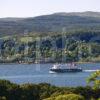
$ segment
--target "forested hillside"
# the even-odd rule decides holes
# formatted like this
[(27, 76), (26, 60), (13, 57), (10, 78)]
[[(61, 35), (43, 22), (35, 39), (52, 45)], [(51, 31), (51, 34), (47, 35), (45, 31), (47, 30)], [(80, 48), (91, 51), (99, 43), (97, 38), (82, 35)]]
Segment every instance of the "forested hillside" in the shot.
[(47, 32), (62, 32), (62, 29), (65, 28), (66, 30), (66, 32), (80, 30), (85, 30), (89, 31), (91, 30), (100, 31), (100, 13), (98, 12), (85, 12), (81, 13), (57, 13), (49, 15), (40, 16), (31, 18), (1, 18), (0, 21), (0, 34), (4, 35), (4, 34), (8, 35), (11, 34), (15, 35), (13, 34), (23, 34), (26, 29), (28, 32), (32, 32), (34, 35), (35, 31), (36, 33), (40, 32), (38, 33)]
[(100, 13), (98, 12), (84, 12), (82, 13), (57, 13), (50, 15), (41, 16), (32, 18), (1, 18), (0, 21), (0, 36), (1, 34), (0, 43), (0, 61), (1, 63), (6, 62), (28, 62), (32, 63), (39, 62), (45, 63), (46, 62), (71, 62), (73, 61), (78, 62), (80, 61), (85, 62), (83, 61), (92, 62), (99, 62), (100, 60)]

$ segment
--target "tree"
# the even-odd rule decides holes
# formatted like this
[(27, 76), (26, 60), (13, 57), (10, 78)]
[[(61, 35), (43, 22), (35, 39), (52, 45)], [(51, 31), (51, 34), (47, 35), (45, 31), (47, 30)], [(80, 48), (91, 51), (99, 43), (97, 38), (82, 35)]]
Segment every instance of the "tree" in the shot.
[(100, 70), (97, 71), (91, 75), (88, 79), (88, 83), (91, 83), (92, 81), (93, 85), (93, 88), (96, 89), (100, 89)]

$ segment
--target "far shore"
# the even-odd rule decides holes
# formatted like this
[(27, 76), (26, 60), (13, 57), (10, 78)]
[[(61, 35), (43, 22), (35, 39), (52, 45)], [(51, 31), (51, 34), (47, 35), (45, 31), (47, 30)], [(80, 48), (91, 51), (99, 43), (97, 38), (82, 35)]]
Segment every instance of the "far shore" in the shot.
[[(23, 63), (13, 62), (15, 63), (11, 62), (7, 62), (3, 63), (0, 63), (1, 64), (5, 65), (10, 64), (56, 64), (54, 63), (59, 64), (64, 64), (66, 63), (58, 62), (50, 62), (38, 63), (32, 63), (26, 62), (28, 63)], [(100, 62), (75, 62), (73, 63), (80, 64), (87, 64), (96, 63), (100, 63)], [(68, 63), (72, 63), (70, 62), (65, 62)]]

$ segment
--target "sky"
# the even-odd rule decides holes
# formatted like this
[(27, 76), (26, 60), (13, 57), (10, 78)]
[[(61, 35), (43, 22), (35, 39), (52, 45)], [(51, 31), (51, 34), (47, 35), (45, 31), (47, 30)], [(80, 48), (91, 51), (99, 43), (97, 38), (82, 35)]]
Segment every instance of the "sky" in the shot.
[(0, 18), (5, 17), (32, 17), (37, 16), (50, 14), (58, 12), (78, 12), (91, 11), (100, 12), (100, 0), (0, 0)]

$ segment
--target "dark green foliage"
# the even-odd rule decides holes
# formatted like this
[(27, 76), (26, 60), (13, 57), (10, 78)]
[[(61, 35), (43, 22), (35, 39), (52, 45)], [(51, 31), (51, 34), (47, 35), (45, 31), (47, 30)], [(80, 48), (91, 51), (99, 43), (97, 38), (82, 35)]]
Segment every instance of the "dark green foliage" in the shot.
[(22, 99), (20, 100), (39, 100), (40, 98), (40, 94), (39, 96), (40, 90), (40, 89), (38, 85), (30, 84), (25, 84), (21, 86), (22, 90)]
[(74, 91), (74, 93), (82, 95), (88, 100), (90, 97), (91, 96), (93, 96), (94, 92), (91, 87), (87, 87), (89, 86), (85, 87), (76, 87)]
[[(82, 32), (80, 33), (76, 33), (66, 34), (66, 32), (64, 36), (62, 35), (57, 35), (49, 36), (48, 38), (43, 36), (43, 37), (34, 38), (31, 35), (32, 40), (28, 42), (26, 41), (30, 36), (20, 36), (22, 37), (16, 36), (17, 37), (12, 36), (6, 40), (2, 39), (2, 43), (0, 44), (1, 46), (0, 51), (1, 49), (0, 58), (1, 56), (0, 62), (3, 63), (20, 62), (18, 61), (29, 62), (30, 60), (30, 58), (32, 63), (36, 62), (35, 61), (40, 59), (44, 60), (45, 63), (46, 61), (45, 59), (50, 59), (46, 62), (62, 62), (62, 57), (66, 57), (65, 62), (80, 61), (100, 61), (100, 42), (95, 40), (97, 39), (98, 40), (97, 36), (98, 32), (94, 33), (97, 37), (94, 40), (94, 37), (92, 37), (93, 33), (92, 32), (88, 33), (85, 33), (88, 34), (85, 37), (89, 34), (91, 34), (89, 40), (85, 39), (84, 42), (82, 38), (84, 33), (86, 32)], [(37, 54), (39, 54), (38, 58), (36, 58), (37, 56)], [(22, 39), (24, 39), (24, 42), (22, 42)], [(93, 58), (98, 58), (96, 59), (91, 59)], [(51, 58), (54, 57), (54, 59)]]
[[(85, 99), (86, 100), (91, 100), (91, 98), (97, 99), (100, 98), (100, 89), (93, 90), (91, 87), (73, 87), (75, 88), (67, 87), (59, 87), (53, 86), (49, 84), (45, 83), (37, 84), (38, 85), (34, 84), (28, 84), (18, 85), (5, 80), (0, 80), (0, 100), (42, 100), (47, 98), (51, 98), (49, 97), (53, 98), (59, 96), (59, 95), (63, 95), (74, 94), (83, 96)], [(80, 100), (82, 99), (77, 99)], [(73, 98), (72, 100), (74, 100)]]

